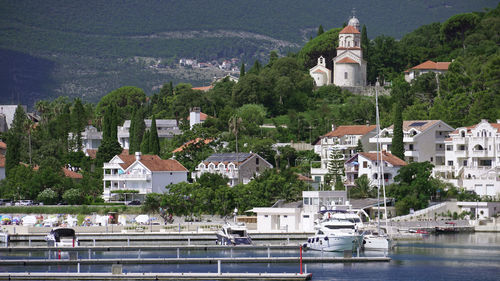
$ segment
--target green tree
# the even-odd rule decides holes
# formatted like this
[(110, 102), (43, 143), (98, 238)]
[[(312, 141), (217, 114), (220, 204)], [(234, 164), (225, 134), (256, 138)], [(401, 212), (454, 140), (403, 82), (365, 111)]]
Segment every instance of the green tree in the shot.
[(393, 133), (391, 151), (392, 154), (403, 160), (405, 159), (404, 152), (405, 154), (403, 139), (403, 129), (402, 108), (399, 102), (395, 102), (393, 109), (394, 118)]
[(362, 152), (364, 152), (363, 145), (361, 141), (361, 139), (358, 139), (357, 145), (355, 149), (357, 153)]
[(57, 192), (56, 192), (50, 188), (47, 188), (38, 194), (37, 198), (37, 201), (41, 202), (45, 205), (53, 205), (57, 203), (58, 201), (58, 196)]
[(74, 144), (76, 149), (80, 150), (82, 149), (82, 145), (81, 132), (84, 131), (85, 127), (87, 123), (87, 118), (86, 113), (81, 100), (77, 98), (74, 102), (70, 117), (71, 126), (71, 130), (73, 137)]
[(325, 179), (325, 183), (332, 186), (336, 190), (345, 190), (345, 187), (342, 182), (342, 179), (344, 175), (344, 157), (341, 151), (335, 148), (330, 154), (330, 160), (328, 164), (328, 173)]
[(14, 167), (18, 166), (21, 161), (22, 150), (25, 146), (26, 125), (28, 124), (28, 120), (22, 106), (18, 105), (15, 112), (13, 121), (10, 129), (7, 134), (7, 147), (5, 165), (5, 173), (8, 178), (10, 172)]
[(149, 154), (150, 154), (151, 151), (150, 146), (150, 139), (151, 135), (150, 130), (146, 130), (144, 133), (142, 141), (140, 147), (141, 148), (140, 150), (144, 155)]
[(245, 75), (245, 65), (244, 61), (242, 61), (240, 71), (240, 78), (244, 77)]
[(371, 184), (366, 174), (364, 174), (355, 180), (355, 187), (351, 188), (349, 192), (349, 197), (352, 198), (365, 198), (376, 197), (376, 190)]
[(118, 119), (120, 123), (127, 119), (131, 119), (131, 113), (133, 113), (135, 109), (140, 107), (146, 100), (146, 96), (145, 92), (141, 89), (136, 87), (130, 86), (127, 86), (114, 90), (103, 97), (102, 97), (98, 104), (96, 108), (96, 112), (98, 116), (104, 115), (106, 111), (109, 106), (114, 105), (118, 109), (117, 114)]
[(324, 30), (322, 25), (321, 24), (318, 28), (317, 35), (318, 36), (324, 33)]
[(465, 51), (465, 43), (466, 34), (473, 30), (479, 22), (479, 15), (472, 13), (465, 13), (452, 16), (442, 24), (441, 29), (441, 35), (444, 40), (456, 46), (456, 42), (457, 40)]
[(81, 204), (82, 200), (82, 195), (81, 190), (76, 188), (72, 188), (64, 192), (64, 193), (62, 196), (63, 200), (69, 204), (70, 205), (77, 205)]
[(160, 153), (160, 145), (159, 140), (156, 123), (156, 119), (154, 115), (152, 118), (149, 139), (150, 142), (149, 147), (151, 154), (155, 155), (159, 155)]

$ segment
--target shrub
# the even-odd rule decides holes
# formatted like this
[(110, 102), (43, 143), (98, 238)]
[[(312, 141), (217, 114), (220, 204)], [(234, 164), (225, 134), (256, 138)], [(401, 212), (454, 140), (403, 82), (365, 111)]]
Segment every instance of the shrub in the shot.
[(49, 188), (48, 188), (44, 190), (37, 196), (37, 201), (42, 202), (46, 205), (51, 205), (57, 203), (58, 199), (58, 193), (53, 190)]

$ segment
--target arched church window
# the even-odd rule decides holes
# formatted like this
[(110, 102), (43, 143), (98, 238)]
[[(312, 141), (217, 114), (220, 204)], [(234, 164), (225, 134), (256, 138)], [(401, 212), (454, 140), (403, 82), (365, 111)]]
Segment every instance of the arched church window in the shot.
[(345, 72), (344, 75), (344, 79), (348, 79), (348, 72)]

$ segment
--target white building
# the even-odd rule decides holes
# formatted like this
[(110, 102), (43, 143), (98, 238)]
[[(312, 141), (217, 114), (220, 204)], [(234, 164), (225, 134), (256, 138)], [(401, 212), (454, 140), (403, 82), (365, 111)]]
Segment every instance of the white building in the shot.
[(420, 75), (431, 72), (435, 73), (436, 75), (441, 74), (442, 74), (448, 71), (449, 65), (452, 63), (448, 62), (434, 62), (429, 60), (425, 62), (409, 69), (404, 72), (405, 76), (405, 80), (409, 83)]
[(333, 127), (332, 131), (320, 137), (318, 141), (314, 144), (314, 150), (321, 158), (321, 162), (311, 167), (311, 177), (316, 182), (320, 182), (324, 183), (325, 177), (328, 173), (328, 166), (331, 160), (332, 151), (336, 150), (340, 150), (343, 155), (344, 160), (348, 159), (356, 153), (356, 148), (358, 144), (358, 141), (361, 141), (364, 151), (369, 151), (375, 149), (375, 145), (369, 142), (370, 137), (376, 136), (376, 125), (351, 125), (349, 126), (340, 126), (337, 128)]
[(344, 210), (348, 208), (346, 205), (347, 199), (347, 195), (346, 191), (303, 191), (303, 200), (299, 202), (284, 203), (283, 201), (279, 201), (271, 207), (256, 207), (249, 211), (257, 214), (257, 230), (260, 232), (274, 232), (278, 231), (289, 232), (314, 232), (314, 222), (321, 217), (319, 211), (336, 209), (340, 210)]
[[(18, 106), (19, 105), (0, 105), (0, 132), (4, 132), (10, 128), (14, 119), (15, 112)], [(23, 105), (22, 104), (22, 109), (23, 107), (25, 114), (27, 111), (27, 106)]]
[(228, 184), (232, 187), (240, 183), (246, 184), (252, 180), (255, 177), (259, 176), (264, 170), (272, 168), (274, 167), (257, 153), (219, 153), (217, 154), (213, 154), (198, 165), (192, 175), (193, 180), (195, 181), (205, 173), (215, 173), (227, 177), (229, 180)]
[(388, 185), (394, 183), (394, 178), (398, 173), (400, 168), (408, 164), (406, 162), (391, 154), (384, 151), (384, 152), (378, 154), (378, 158), (376, 152), (374, 153), (361, 152), (355, 155), (346, 161), (345, 166), (346, 179), (345, 186), (355, 186), (355, 180), (363, 175), (367, 175), (372, 185), (378, 185), (380, 169), (380, 163), (383, 163), (383, 169), (385, 185)]
[(445, 163), (434, 168), (434, 175), (454, 184), (456, 186), (465, 188), (467, 190), (476, 192), (480, 196), (488, 195), (493, 197), (500, 198), (500, 119), (495, 123), (490, 123), (486, 120), (482, 120), (481, 122), (473, 126), (467, 127), (461, 127), (449, 134), (449, 138), (445, 140), (446, 149), (445, 156)]
[(310, 69), (310, 74), (318, 87), (325, 85), (334, 84), (343, 87), (347, 87), (366, 86), (366, 74), (367, 64), (363, 57), (361, 46), (361, 35), (359, 31), (359, 20), (353, 16), (349, 21), (347, 26), (339, 32), (339, 45), (337, 48), (337, 55), (333, 60), (333, 71), (327, 68), (325, 59), (322, 57), (318, 57), (318, 64), (314, 67)]
[(134, 199), (143, 200), (146, 194), (151, 193), (163, 193), (167, 191), (165, 187), (169, 185), (187, 181), (187, 176), (188, 170), (181, 164), (178, 161), (169, 159), (165, 161), (156, 155), (142, 155), (138, 151), (134, 155), (122, 154), (114, 156), (111, 160), (103, 165), (103, 183), (104, 187), (103, 198), (106, 201), (113, 201), (116, 194), (112, 191), (129, 190), (133, 190), (138, 191), (138, 194), (134, 194)]
[(208, 115), (202, 112), (201, 111), (199, 107), (195, 107), (190, 110), (190, 114), (187, 119), (189, 120), (190, 124), (190, 129), (192, 129), (194, 125), (204, 123), (208, 117)]
[[(159, 138), (173, 138), (174, 135), (178, 135), (182, 134), (175, 119), (157, 119), (156, 123), (158, 135)], [(123, 149), (129, 149), (130, 141), (130, 130), (131, 120), (125, 120), (123, 126), (118, 126), (117, 135), (118, 141)], [(145, 119), (144, 121), (146, 126), (146, 130), (151, 128), (152, 120), (150, 119)]]
[[(454, 130), (452, 127), (440, 120), (412, 120), (408, 121), (403, 121), (403, 139), (405, 154), (405, 161), (410, 163), (413, 162), (423, 162), (428, 161), (435, 165), (443, 165), (445, 162), (445, 147), (444, 142), (449, 133)], [(391, 125), (390, 127), (382, 129), (380, 132), (379, 140), (382, 146), (382, 150), (389, 151), (391, 150), (394, 125)], [(368, 141), (373, 144), (377, 144), (377, 137), (375, 136)]]
[[(89, 150), (97, 150), (99, 147), (102, 141), (102, 132), (99, 132), (94, 126), (90, 125), (87, 125), (82, 133), (81, 131), (81, 135), (82, 147), (79, 149), (85, 152), (85, 151)], [(69, 140), (73, 139), (73, 133), (69, 133), (68, 138)]]

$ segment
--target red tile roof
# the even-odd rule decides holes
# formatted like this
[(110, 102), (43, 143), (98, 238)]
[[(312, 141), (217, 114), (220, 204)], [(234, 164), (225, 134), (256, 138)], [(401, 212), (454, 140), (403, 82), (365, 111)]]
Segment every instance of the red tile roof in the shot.
[[(202, 112), (200, 112), (200, 121), (205, 121), (208, 117), (208, 115)], [(188, 115), (187, 120), (190, 120), (190, 116), (189, 117)]]
[(96, 159), (97, 149), (87, 149), (86, 152), (88, 156), (92, 159)]
[(357, 62), (352, 59), (348, 57), (346, 57), (337, 62), (338, 63), (343, 64), (341, 63), (350, 64), (358, 64), (358, 62)]
[(185, 143), (179, 147), (172, 151), (172, 153), (175, 153), (180, 152), (185, 148), (193, 144), (196, 144), (203, 140), (204, 144), (207, 144), (213, 141), (213, 139), (208, 139), (196, 138), (195, 140), (191, 140)]
[(191, 88), (194, 90), (198, 90), (201, 91), (206, 92), (213, 88), (213, 87), (211, 84), (210, 86), (196, 87)]
[(5, 156), (2, 154), (0, 154), (0, 168), (4, 168), (5, 166)]
[(341, 30), (339, 34), (359, 34), (360, 32), (353, 26), (347, 25), (349, 26), (347, 26), (343, 29)]
[(321, 137), (341, 137), (347, 135), (364, 135), (376, 129), (376, 125), (350, 125), (348, 126), (340, 126), (333, 131), (329, 132)]
[[(161, 159), (158, 155), (141, 155), (140, 162), (145, 166), (151, 171), (188, 171), (184, 166), (177, 161), (171, 159), (165, 160)], [(125, 163), (119, 165), (124, 169), (126, 169), (136, 161), (135, 155), (122, 154), (118, 157)]]
[(416, 70), (420, 69), (421, 70), (448, 70), (448, 68), (451, 63), (452, 62), (434, 62), (430, 60), (427, 61), (416, 66), (410, 69)]
[[(395, 156), (390, 153), (384, 151), (382, 154), (383, 154), (382, 159), (387, 162), (393, 165), (394, 166), (403, 166), (407, 165), (407, 163), (399, 158)], [(372, 161), (376, 161), (377, 159), (377, 153), (371, 153), (361, 152), (357, 154), (359, 154), (366, 158), (370, 159)]]
[(3, 150), (7, 149), (7, 144), (5, 142), (1, 141), (0, 142), (0, 149), (4, 149)]
[(314, 181), (313, 180), (313, 179), (308, 177), (301, 174), (297, 174), (297, 179), (301, 181), (310, 182)]
[(70, 170), (66, 168), (63, 168), (63, 170), (65, 177), (76, 179), (82, 179), (83, 177), (83, 175), (76, 172)]

